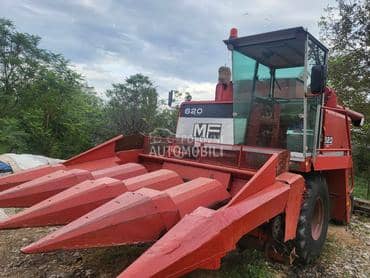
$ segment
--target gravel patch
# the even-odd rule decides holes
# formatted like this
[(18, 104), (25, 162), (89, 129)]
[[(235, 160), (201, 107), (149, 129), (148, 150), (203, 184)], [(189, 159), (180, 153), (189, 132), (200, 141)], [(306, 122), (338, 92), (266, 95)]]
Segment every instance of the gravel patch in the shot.
[[(100, 277), (104, 278), (115, 277), (147, 249), (149, 245), (116, 247), (74, 251), (27, 255), (20, 253), (20, 248), (33, 242), (58, 228), (37, 228), (35, 229), (0, 230), (0, 277), (43, 277), (52, 278), (85, 277)], [(370, 219), (355, 215), (350, 225), (346, 226), (330, 225), (328, 237), (323, 253), (315, 263), (309, 266), (295, 265), (291, 266), (271, 262), (265, 259), (262, 254), (249, 264), (260, 266), (260, 270), (270, 273), (272, 277), (356, 277), (365, 278), (370, 277)], [(244, 269), (245, 254), (233, 253), (222, 266), (221, 271), (202, 271), (193, 273), (190, 277), (246, 277), (261, 276), (258, 274), (254, 275), (252, 269), (248, 267), (249, 275), (233, 275), (231, 270), (235, 268)], [(9, 215), (19, 210), (10, 210), (6, 209), (5, 213)]]
[(366, 278), (370, 277), (370, 219), (360, 216), (354, 215), (349, 226), (342, 226), (331, 224), (329, 227), (328, 237), (322, 254), (314, 264), (306, 266), (299, 265), (289, 266), (273, 263), (271, 268), (275, 270), (275, 276), (282, 277), (355, 277)]
[(3, 209), (0, 209), (0, 220), (6, 219), (7, 218), (7, 214), (5, 213)]

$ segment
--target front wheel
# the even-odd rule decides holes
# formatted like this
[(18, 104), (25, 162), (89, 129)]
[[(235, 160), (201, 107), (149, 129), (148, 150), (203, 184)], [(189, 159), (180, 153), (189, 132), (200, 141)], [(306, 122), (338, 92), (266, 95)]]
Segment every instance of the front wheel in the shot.
[(306, 264), (310, 263), (319, 256), (321, 252), (326, 239), (329, 220), (329, 196), (326, 181), (321, 175), (315, 174), (306, 177), (306, 190), (297, 229), (296, 242), (296, 249), (299, 261)]

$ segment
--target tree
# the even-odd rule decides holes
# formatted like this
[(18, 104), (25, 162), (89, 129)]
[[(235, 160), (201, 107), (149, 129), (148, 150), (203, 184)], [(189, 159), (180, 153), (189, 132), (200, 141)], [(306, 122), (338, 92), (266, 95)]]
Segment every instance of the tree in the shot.
[(141, 74), (136, 74), (125, 79), (125, 83), (112, 84), (113, 88), (107, 91), (107, 95), (109, 99), (106, 109), (109, 129), (113, 134), (117, 134), (121, 133), (126, 135), (150, 132), (156, 125), (156, 118), (158, 106), (158, 95), (155, 87), (148, 77)]
[(180, 108), (180, 104), (184, 101), (189, 101), (193, 98), (189, 92), (182, 92), (175, 90), (174, 91), (172, 108), (166, 107), (166, 101), (163, 101), (158, 113), (157, 118), (157, 126), (168, 130), (173, 133), (176, 133), (177, 120), (178, 118)]
[[(369, 1), (353, 0), (354, 1), (336, 0), (336, 6), (329, 6), (325, 11), (325, 15), (321, 17), (319, 24), (322, 38), (330, 48), (330, 55), (328, 64), (329, 68), (329, 84), (334, 87), (344, 104), (349, 107), (364, 114), (366, 119), (370, 119), (370, 89), (369, 54), (370, 48), (369, 27), (370, 5)], [(367, 122), (362, 128), (353, 130), (355, 150), (354, 155), (356, 164), (360, 171), (368, 171), (370, 163), (370, 126)]]
[(99, 131), (102, 125), (102, 101), (94, 95), (86, 92), (78, 81), (79, 76), (66, 68), (60, 72), (48, 69), (41, 71), (38, 79), (33, 82), (28, 91), (22, 98), (19, 105), (20, 116), (23, 128), (28, 133), (28, 148), (34, 153), (39, 153), (64, 158), (80, 152), (96, 144), (99, 139), (96, 135)]
[(96, 144), (103, 136), (101, 132), (103, 124), (103, 117), (102, 113), (103, 103), (94, 93), (87, 90), (80, 75), (71, 69), (68, 62), (63, 56), (50, 52), (39, 47), (40, 38), (30, 34), (18, 32), (12, 22), (0, 18), (0, 152), (28, 152), (65, 158), (78, 153)]
[(25, 33), (17, 32), (12, 22), (8, 20), (0, 18), (0, 96), (1, 100), (0, 111), (0, 115), (3, 116), (8, 113), (13, 109), (20, 97), (21, 92), (25, 90), (30, 83), (32, 83), (38, 71), (40, 64), (44, 64), (51, 60), (53, 55), (38, 47), (40, 41), (39, 37)]
[(337, 7), (329, 7), (325, 10), (327, 15), (322, 16), (319, 24), (321, 31), (321, 37), (327, 43), (330, 48), (329, 69), (329, 81), (337, 90), (344, 104), (357, 109), (364, 110), (368, 109), (370, 81), (369, 70), (369, 50), (370, 45), (369, 32), (369, 27), (370, 5), (368, 1), (355, 0), (351, 1), (337, 0)]
[(149, 134), (157, 136), (173, 136), (176, 131), (177, 120), (180, 102), (186, 99), (191, 99), (190, 93), (185, 93), (174, 91), (174, 108), (167, 107), (167, 101), (163, 100), (159, 100), (157, 91), (153, 83), (148, 77), (141, 74), (135, 74), (125, 79), (125, 83), (112, 84), (112, 89), (107, 90), (106, 94), (109, 100), (105, 108), (106, 126), (106, 133), (112, 136), (119, 134), (129, 135), (132, 134)]

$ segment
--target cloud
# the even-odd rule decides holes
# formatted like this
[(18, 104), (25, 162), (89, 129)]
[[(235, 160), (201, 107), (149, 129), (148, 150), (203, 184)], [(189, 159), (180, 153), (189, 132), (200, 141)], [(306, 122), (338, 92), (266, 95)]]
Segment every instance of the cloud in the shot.
[(96, 89), (103, 98), (105, 96), (101, 93), (107, 88), (107, 84), (122, 82), (125, 78), (139, 72), (149, 76), (154, 82), (154, 84), (157, 88), (162, 98), (167, 98), (167, 92), (173, 89), (183, 92), (188, 92), (192, 94), (194, 100), (207, 99), (212, 99), (215, 86), (215, 82), (197, 82), (180, 78), (173, 75), (159, 75), (155, 72), (152, 72), (146, 69), (129, 63), (124, 57), (120, 57), (114, 53), (112, 53), (105, 51), (101, 51), (101, 59), (93, 63), (86, 64), (82, 63), (78, 64), (74, 64), (74, 68), (79, 72), (87, 79), (93, 80)]
[(228, 52), (222, 41), (227, 37), (230, 27), (238, 27), (240, 36), (296, 26), (308, 27), (315, 36), (318, 32), (317, 22), (325, 7), (334, 0), (288, 0), (282, 1), (276, 0), (254, 1), (239, 0), (235, 1), (190, 0), (180, 1), (89, 0), (48, 1), (44, 0), (1, 0), (0, 5), (0, 16), (12, 19), (21, 31), (36, 34), (42, 37), (41, 46), (62, 54), (74, 64), (76, 69), (84, 75), (89, 84), (95, 87), (101, 93), (113, 83), (122, 81), (127, 76), (139, 72), (149, 75), (157, 85), (159, 93), (164, 96), (169, 89), (181, 89), (193, 93), (195, 99), (212, 97), (217, 77), (217, 70), (220, 65), (229, 64)]

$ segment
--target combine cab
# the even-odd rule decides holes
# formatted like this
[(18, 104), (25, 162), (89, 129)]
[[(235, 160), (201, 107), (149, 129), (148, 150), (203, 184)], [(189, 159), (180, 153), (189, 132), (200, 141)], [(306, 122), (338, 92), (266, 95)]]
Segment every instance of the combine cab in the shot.
[(363, 115), (338, 105), (335, 91), (325, 86), (327, 49), (303, 28), (293, 28), (279, 31), (238, 38), (236, 29), (232, 29), (229, 39), (224, 41), (232, 56), (232, 73), (228, 68), (222, 67), (214, 101), (186, 101), (180, 108), (176, 137), (170, 138), (135, 136), (119, 136), (58, 165), (41, 167), (0, 178), (0, 207), (26, 207), (23, 211), (0, 222), (1, 229), (58, 225), (65, 225), (49, 235), (22, 249), (23, 253), (34, 253), (65, 249), (73, 249), (155, 242), (147, 251), (122, 273), (119, 277), (178, 277), (199, 268), (218, 269), (222, 257), (238, 246), (261, 246), (271, 258), (297, 257), (302, 263), (308, 263), (319, 256), (325, 241), (330, 218), (345, 223), (350, 222), (353, 182), (350, 131), (351, 124), (360, 125), (363, 121)]

